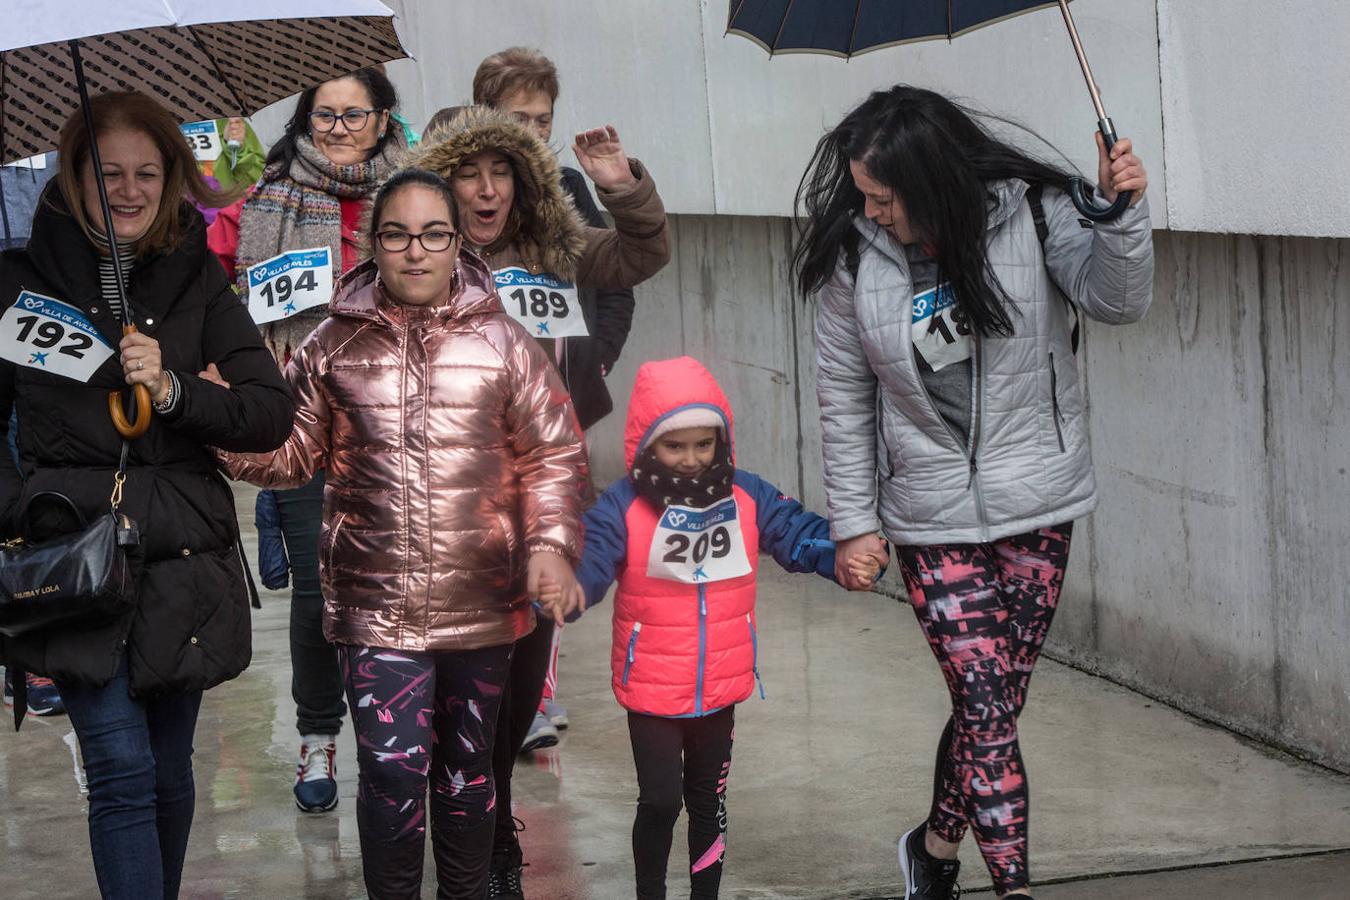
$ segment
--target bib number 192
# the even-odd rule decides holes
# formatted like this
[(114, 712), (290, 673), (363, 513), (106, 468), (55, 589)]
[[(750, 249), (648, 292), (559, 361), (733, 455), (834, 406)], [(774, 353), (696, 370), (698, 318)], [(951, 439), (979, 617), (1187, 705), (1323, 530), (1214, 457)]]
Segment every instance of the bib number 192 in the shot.
[(20, 342), (27, 343), (41, 350), (53, 348), (65, 338), (69, 337), (69, 343), (59, 348), (57, 352), (78, 359), (83, 359), (86, 351), (92, 348), (94, 343), (93, 339), (87, 335), (77, 331), (69, 332), (59, 323), (50, 319), (40, 319), (35, 315), (22, 315), (15, 320), (20, 327), (17, 338)]

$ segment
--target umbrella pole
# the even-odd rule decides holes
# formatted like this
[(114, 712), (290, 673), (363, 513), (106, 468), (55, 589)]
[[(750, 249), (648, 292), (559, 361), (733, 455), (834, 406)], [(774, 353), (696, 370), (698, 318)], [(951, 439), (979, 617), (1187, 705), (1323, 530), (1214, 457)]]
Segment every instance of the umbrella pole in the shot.
[[(1103, 137), (1108, 151), (1113, 147), (1117, 140), (1114, 124), (1107, 114), (1067, 0), (1057, 0), (1098, 118), (1098, 128)], [(1131, 191), (1118, 194), (1116, 201), (1107, 207), (1097, 206), (1091, 196), (1090, 188), (1080, 180), (1073, 185), (1072, 194), (1075, 204), (1083, 215), (1094, 221), (1111, 221), (1118, 217), (1128, 207), (1132, 197)]]
[[(69, 46), (85, 123), (89, 138), (91, 162), (98, 193), (121, 308), (123, 336), (137, 331), (126, 291), (120, 253), (110, 204), (102, 171), (101, 159), (78, 40), (70, 40)], [(109, 409), (115, 428), (127, 440), (138, 438), (148, 430), (151, 414), (151, 400), (148, 389), (143, 385), (136, 385), (132, 393), (132, 411), (136, 414), (133, 421), (125, 412), (121, 391), (109, 392)], [(70, 202), (79, 202), (77, 197)]]

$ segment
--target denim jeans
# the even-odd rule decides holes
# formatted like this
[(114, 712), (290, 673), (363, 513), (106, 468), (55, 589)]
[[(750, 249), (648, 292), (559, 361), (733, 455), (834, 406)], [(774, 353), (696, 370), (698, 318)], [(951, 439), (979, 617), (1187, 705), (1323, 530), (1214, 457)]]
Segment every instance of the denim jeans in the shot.
[(202, 693), (167, 693), (140, 701), (129, 696), (129, 681), (125, 659), (112, 680), (102, 687), (57, 682), (80, 744), (88, 781), (90, 842), (100, 893), (105, 900), (177, 898), (195, 804), (195, 793), (191, 760), (193, 739)]
[(323, 599), (320, 586), (319, 561), (319, 540), (323, 514), (324, 475), (321, 471), (309, 484), (295, 490), (279, 490), (275, 492), (282, 531), (291, 568), (292, 598), (289, 634), (292, 670), (292, 695), (297, 707), (297, 729), (300, 734), (338, 734), (345, 716), (344, 689), (336, 650), (323, 636)]

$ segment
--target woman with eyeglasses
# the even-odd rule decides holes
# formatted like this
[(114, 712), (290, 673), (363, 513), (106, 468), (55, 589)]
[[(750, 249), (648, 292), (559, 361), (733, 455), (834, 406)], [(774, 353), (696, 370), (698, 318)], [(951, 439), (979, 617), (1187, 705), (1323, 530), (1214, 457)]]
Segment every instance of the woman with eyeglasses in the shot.
[[(211, 227), (211, 245), (234, 278), (242, 300), (249, 301), (249, 270), (286, 252), (326, 248), (330, 254), (326, 273), (321, 266), (311, 284), (325, 284), (324, 274), (334, 279), (360, 262), (360, 220), (377, 185), (390, 175), (404, 146), (401, 130), (390, 123), (398, 99), (394, 87), (379, 69), (364, 69), (304, 91), (282, 137), (269, 153), (264, 173), (236, 219), (225, 209)], [(294, 792), (296, 805), (306, 813), (332, 810), (338, 802), (335, 774), (336, 737), (346, 712), (336, 653), (322, 635), (318, 543), (323, 504), (323, 471), (318, 471), (311, 483), (274, 494), (292, 577), (290, 636), (293, 697), (296, 703), (300, 750)], [(279, 364), (284, 367), (307, 336), (327, 316), (327, 296), (313, 296), (318, 305), (261, 325), (264, 339)]]
[(562, 595), (544, 600), (543, 614), (558, 622), (582, 600), (572, 569), (580, 555), (581, 503), (575, 485), (588, 477), (584, 445), (570, 399), (546, 352), (503, 312), (488, 266), (460, 245), (450, 187), (438, 175), (414, 168), (394, 175), (376, 196), (371, 218), (375, 256), (341, 279), (324, 320), (300, 347), (285, 374), (299, 406), (290, 439), (274, 453), (219, 455), (229, 474), (266, 487), (294, 487), (327, 469), (322, 565), (325, 635), (336, 644), (357, 741), (360, 778), (356, 809), (366, 888), (375, 900), (420, 897), (428, 812), (440, 897), (483, 900), (496, 811), (492, 750), (514, 642), (535, 627), (531, 603), (545, 578), (562, 586)]

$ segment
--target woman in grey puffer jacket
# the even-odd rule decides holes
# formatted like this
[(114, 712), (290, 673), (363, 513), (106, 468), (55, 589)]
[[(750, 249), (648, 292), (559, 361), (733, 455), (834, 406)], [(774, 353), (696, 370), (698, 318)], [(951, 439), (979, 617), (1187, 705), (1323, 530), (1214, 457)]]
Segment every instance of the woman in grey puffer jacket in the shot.
[(857, 554), (884, 554), (878, 530), (895, 543), (912, 604), (949, 686), (954, 710), (939, 745), (934, 801), (928, 819), (902, 837), (899, 852), (907, 897), (949, 897), (955, 885), (957, 848), (968, 827), (973, 832), (1000, 896), (1029, 896), (1026, 835), (1028, 800), (1016, 725), (1031, 674), (1059, 597), (1074, 519), (1092, 511), (1096, 498), (1076, 356), (1078, 313), (1112, 325), (1138, 321), (1151, 302), (1153, 259), (1145, 170), (1124, 139), (1108, 152), (1100, 141), (1099, 193), (1110, 202), (1121, 191), (1134, 191), (1134, 203), (1118, 220), (1094, 225), (1080, 218), (1066, 192), (1070, 176), (993, 138), (963, 109), (931, 91), (901, 86), (872, 95), (821, 141), (798, 194), (810, 219), (794, 260), (802, 293), (820, 292), (817, 344), (826, 488), (840, 567)]

